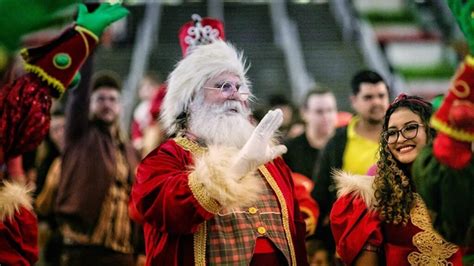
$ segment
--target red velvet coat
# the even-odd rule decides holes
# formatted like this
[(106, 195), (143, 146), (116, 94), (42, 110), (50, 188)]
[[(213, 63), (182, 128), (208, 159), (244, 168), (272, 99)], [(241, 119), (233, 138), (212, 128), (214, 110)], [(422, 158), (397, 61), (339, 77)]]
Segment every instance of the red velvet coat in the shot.
[[(167, 141), (147, 156), (139, 166), (135, 183), (133, 187), (130, 202), (130, 214), (134, 219), (143, 223), (145, 236), (147, 261), (147, 265), (195, 265), (195, 256), (206, 256), (199, 252), (199, 243), (196, 243), (196, 235), (202, 234), (201, 228), (204, 222), (211, 219), (214, 215), (206, 210), (195, 197), (188, 184), (189, 167), (194, 163), (192, 154), (189, 147), (180, 146), (174, 139)], [(305, 231), (305, 225), (301, 217), (298, 205), (295, 199), (293, 184), (290, 170), (281, 158), (277, 158), (272, 162), (265, 165), (273, 177), (283, 195), (288, 210), (289, 224), (294, 252), (294, 259), (298, 265), (307, 265), (307, 261), (304, 243)], [(202, 242), (201, 247), (206, 244), (205, 234)]]

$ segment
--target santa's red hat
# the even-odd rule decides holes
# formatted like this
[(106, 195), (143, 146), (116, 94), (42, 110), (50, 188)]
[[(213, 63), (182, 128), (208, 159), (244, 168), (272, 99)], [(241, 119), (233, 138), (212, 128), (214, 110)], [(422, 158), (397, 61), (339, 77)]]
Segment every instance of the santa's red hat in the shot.
[(213, 43), (215, 41), (220, 39), (225, 41), (225, 36), (223, 23), (217, 19), (206, 17), (202, 18), (197, 14), (192, 14), (192, 21), (187, 22), (180, 28), (179, 33), (179, 38), (181, 49), (182, 49), (183, 57), (187, 55), (191, 50), (200, 45)]

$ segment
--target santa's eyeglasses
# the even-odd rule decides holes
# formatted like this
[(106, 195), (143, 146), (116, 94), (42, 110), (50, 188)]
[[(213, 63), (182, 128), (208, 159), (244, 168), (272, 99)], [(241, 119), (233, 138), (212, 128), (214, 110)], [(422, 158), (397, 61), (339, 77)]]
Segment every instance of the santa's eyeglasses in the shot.
[(215, 87), (203, 87), (206, 89), (215, 90), (219, 90), (220, 93), (226, 98), (231, 96), (236, 92), (237, 92), (242, 100), (246, 100), (249, 98), (250, 92), (249, 88), (245, 85), (236, 83), (233, 83), (229, 81), (224, 81), (226, 82), (216, 84)]
[(425, 125), (416, 123), (412, 123), (405, 126), (399, 130), (395, 129), (389, 129), (383, 133), (383, 136), (385, 140), (386, 140), (388, 144), (393, 144), (397, 142), (400, 134), (407, 140), (409, 140), (413, 139), (417, 136), (419, 127), (423, 127)]

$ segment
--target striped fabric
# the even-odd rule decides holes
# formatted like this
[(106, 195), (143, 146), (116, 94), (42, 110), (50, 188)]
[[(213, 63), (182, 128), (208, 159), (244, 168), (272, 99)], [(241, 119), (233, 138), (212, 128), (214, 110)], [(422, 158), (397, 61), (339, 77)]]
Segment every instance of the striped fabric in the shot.
[(282, 221), (282, 217), (276, 196), (268, 184), (262, 177), (261, 182), (264, 182), (265, 189), (256, 205), (247, 208), (235, 209), (225, 209), (220, 211), (213, 219), (209, 221), (208, 232), (207, 251), (208, 261), (210, 265), (249, 265), (253, 255), (256, 241), (258, 237), (267, 237), (285, 257), (288, 263), (290, 257), (289, 253), (289, 249), (284, 230)]
[(128, 214), (128, 203), (131, 186), (128, 176), (128, 164), (121, 150), (118, 147), (116, 151), (117, 169), (117, 175), (108, 192), (103, 203), (100, 215), (96, 227), (91, 235), (82, 234), (74, 231), (67, 225), (61, 229), (64, 236), (71, 243), (82, 245), (96, 245), (105, 247), (118, 252), (129, 254), (133, 253), (133, 249), (131, 241), (131, 223)]

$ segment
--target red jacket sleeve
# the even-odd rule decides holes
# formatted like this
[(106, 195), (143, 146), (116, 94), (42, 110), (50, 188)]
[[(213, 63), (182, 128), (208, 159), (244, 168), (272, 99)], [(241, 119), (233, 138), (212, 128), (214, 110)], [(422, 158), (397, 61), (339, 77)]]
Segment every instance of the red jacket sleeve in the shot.
[(180, 234), (193, 233), (197, 230), (198, 225), (215, 215), (205, 210), (194, 196), (188, 184), (188, 178), (190, 171), (188, 167), (193, 164), (192, 158), (189, 152), (185, 151), (176, 144), (173, 140), (169, 140), (148, 155), (140, 164), (137, 171), (136, 181), (132, 189), (129, 209), (132, 217), (135, 221), (149, 223), (159, 231), (163, 232)]
[(334, 204), (330, 214), (331, 229), (335, 240), (337, 253), (346, 264), (350, 265), (362, 250), (365, 244), (370, 244), (378, 247), (382, 245), (383, 239), (381, 228), (381, 221), (375, 211), (369, 211), (366, 206), (365, 202), (359, 197), (355, 197), (351, 194), (340, 197)]

